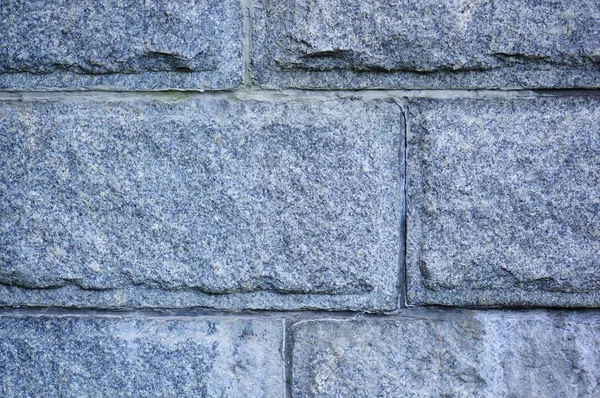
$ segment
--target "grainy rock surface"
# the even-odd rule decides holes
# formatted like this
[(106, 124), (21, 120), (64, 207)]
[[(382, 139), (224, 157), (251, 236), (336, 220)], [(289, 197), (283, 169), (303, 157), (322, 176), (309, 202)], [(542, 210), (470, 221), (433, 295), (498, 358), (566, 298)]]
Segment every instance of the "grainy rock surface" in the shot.
[(27, 305), (158, 307), (281, 308), (307, 307), (378, 310), (395, 308), (398, 300), (397, 277), (401, 251), (400, 226), (404, 121), (399, 107), (392, 102), (345, 99), (265, 102), (212, 99), (166, 101), (135, 99), (116, 101), (3, 102), (0, 106), (0, 304)]
[(341, 0), (325, 1), (303, 0), (254, 0), (253, 57), (254, 76), (259, 84), (269, 87), (393, 88), (401, 87), (600, 87), (600, 2), (585, 0), (562, 0), (538, 2), (526, 0), (405, 0), (383, 1)]
[(294, 396), (302, 397), (526, 397), (595, 397), (600, 395), (600, 317), (598, 313), (577, 314), (555, 313), (468, 312), (462, 313), (448, 310), (444, 313), (431, 311), (385, 319), (303, 321), (292, 326), (293, 388)]
[(600, 0), (122, 0), (0, 0), (0, 397), (181, 397), (600, 398)]
[(593, 97), (493, 100), (421, 100), (410, 103), (410, 128), (407, 153), (407, 220), (408, 224), (407, 255), (408, 301), (413, 304), (494, 305), (502, 304), (533, 305), (598, 306), (600, 302), (600, 101)]
[(5, 317), (0, 317), (0, 392), (3, 397), (251, 397), (275, 397), (283, 395), (283, 363), (280, 353), (282, 342), (282, 321), (275, 319), (222, 318), (180, 319), (175, 318), (149, 319), (70, 317)]
[(242, 83), (242, 15), (239, 1), (235, 0), (135, 1), (82, 0), (75, 2), (63, 0), (6, 0), (0, 8), (0, 29), (2, 36), (0, 43), (0, 89), (93, 88), (106, 87), (136, 89), (179, 88), (203, 89), (208, 88), (217, 89), (237, 87)]

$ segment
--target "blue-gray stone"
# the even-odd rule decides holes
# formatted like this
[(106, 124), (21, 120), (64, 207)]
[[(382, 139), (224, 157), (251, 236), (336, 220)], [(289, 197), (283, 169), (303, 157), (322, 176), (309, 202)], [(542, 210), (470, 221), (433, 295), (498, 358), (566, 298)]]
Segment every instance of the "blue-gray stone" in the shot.
[(397, 104), (384, 100), (318, 99), (276, 101), (251, 101), (197, 96), (191, 99), (176, 99), (165, 93), (160, 101), (137, 96), (126, 99), (85, 99), (17, 102), (3, 101), (0, 108), (0, 305), (47, 305), (101, 307), (125, 307), (322, 308), (378, 310), (395, 309), (398, 298), (397, 278), (401, 252), (400, 227), (404, 120)]
[(0, 89), (103, 88), (138, 89), (220, 89), (237, 87), (241, 84), (243, 67), (242, 44), (242, 15), (239, 0), (136, 1), (82, 0), (75, 2), (63, 0), (5, 0), (0, 8), (0, 85)]
[(417, 100), (410, 103), (410, 130), (408, 134), (407, 165), (407, 266), (408, 302), (414, 304), (600, 306), (600, 99), (596, 97), (555, 97), (546, 99), (434, 100)]
[(280, 397), (284, 392), (282, 348), (282, 321), (277, 319), (211, 318), (184, 319), (172, 318), (141, 319), (112, 317), (17, 317), (1, 316), (0, 321), (0, 394), (4, 397), (18, 398), (23, 397)]
[(252, 59), (254, 76), (258, 84), (267, 87), (394, 88), (559, 87), (600, 87), (600, 2), (583, 0), (532, 1), (528, 0), (379, 0), (375, 1), (349, 0), (316, 1), (306, 0), (254, 0)]
[(477, 312), (435, 311), (420, 312), (413, 310), (395, 317), (355, 320), (316, 320), (299, 322), (292, 327), (293, 391), (295, 397), (404, 397), (408, 398), (469, 397), (509, 397), (516, 398), (539, 397), (600, 397), (600, 313), (574, 313)]

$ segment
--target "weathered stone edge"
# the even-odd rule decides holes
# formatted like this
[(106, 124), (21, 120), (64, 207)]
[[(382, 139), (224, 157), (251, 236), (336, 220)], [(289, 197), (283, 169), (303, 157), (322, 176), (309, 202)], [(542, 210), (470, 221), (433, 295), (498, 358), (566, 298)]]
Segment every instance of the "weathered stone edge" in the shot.
[(83, 290), (72, 286), (58, 289), (27, 289), (11, 286), (0, 286), (0, 307), (43, 307), (111, 309), (194, 309), (203, 308), (227, 311), (258, 310), (280, 310), (284, 311), (301, 310), (326, 310), (371, 312), (378, 313), (395, 311), (398, 307), (399, 293), (379, 297), (375, 294), (359, 295), (316, 295), (282, 294), (271, 292), (240, 293), (223, 295), (213, 295), (191, 290), (183, 291), (155, 291), (148, 289), (127, 289), (96, 291)]

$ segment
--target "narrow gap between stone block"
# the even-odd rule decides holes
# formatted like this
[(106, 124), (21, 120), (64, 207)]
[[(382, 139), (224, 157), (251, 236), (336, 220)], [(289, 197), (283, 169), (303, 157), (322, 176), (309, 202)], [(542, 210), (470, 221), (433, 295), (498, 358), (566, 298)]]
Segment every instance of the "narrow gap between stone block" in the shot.
[[(253, 85), (251, 75), (250, 56), (248, 53), (244, 68), (249, 82), (240, 88), (232, 90), (180, 90), (174, 89), (158, 90), (130, 91), (113, 89), (75, 90), (0, 90), (0, 101), (51, 101), (98, 100), (123, 101), (144, 99), (171, 102), (183, 101), (203, 97), (226, 98), (232, 100), (250, 100), (281, 101), (297, 99), (313, 99), (344, 98), (351, 97), (365, 100), (398, 98), (417, 99), (421, 98), (440, 99), (512, 99), (545, 97), (600, 96), (600, 89), (583, 89), (571, 90), (549, 89), (545, 90), (507, 89), (490, 90), (486, 89), (363, 89), (359, 90), (341, 89), (263, 89)], [(249, 53), (249, 38), (245, 51)]]
[(284, 398), (293, 398), (293, 367), (292, 369), (293, 361), (293, 345), (291, 333), (291, 328), (293, 324), (292, 320), (288, 318), (284, 318), (284, 332), (283, 351), (284, 373)]
[(253, 16), (253, 9), (252, 0), (240, 0), (242, 9), (243, 21), (243, 44), (242, 42), (243, 50), (243, 85), (244, 89), (248, 89), (253, 85), (252, 81), (251, 58), (251, 46)]

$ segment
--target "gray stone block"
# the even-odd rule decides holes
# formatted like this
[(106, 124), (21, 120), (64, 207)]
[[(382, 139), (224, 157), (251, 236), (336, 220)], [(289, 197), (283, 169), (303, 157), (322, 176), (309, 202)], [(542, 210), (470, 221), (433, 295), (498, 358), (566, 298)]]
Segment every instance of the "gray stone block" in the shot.
[(452, 0), (401, 0), (387, 1), (337, 0), (328, 1), (292, 0), (254, 0), (254, 14), (252, 59), (254, 76), (259, 84), (268, 87), (389, 88), (592, 87), (600, 87), (600, 2), (585, 0), (530, 1), (526, 0)]
[(0, 392), (3, 397), (243, 397), (276, 397), (284, 394), (283, 363), (281, 352), (283, 328), (282, 321), (274, 318), (261, 320), (245, 318), (213, 318), (183, 319), (179, 318), (139, 319), (112, 317), (15, 317), (1, 316), (0, 324)]
[(596, 97), (557, 97), (544, 99), (448, 100), (423, 100), (411, 102), (410, 108), (407, 159), (407, 263), (408, 301), (412, 304), (586, 306), (600, 306), (600, 99)]
[(399, 230), (402, 201), (404, 120), (400, 108), (390, 101), (345, 99), (266, 101), (243, 101), (203, 97), (169, 101), (166, 94), (159, 100), (135, 96), (122, 100), (65, 100), (42, 102), (2, 102), (0, 108), (0, 304), (113, 307), (322, 308), (374, 310), (395, 309), (398, 298), (397, 277), (402, 246)]
[(292, 327), (293, 391), (296, 397), (521, 397), (600, 397), (600, 316), (597, 312), (576, 314), (560, 313), (470, 312), (460, 313), (449, 310), (445, 312), (404, 315), (400, 317), (355, 320), (329, 320), (300, 322)]
[(173, 2), (164, 0), (138, 1), (80, 0), (76, 2), (61, 0), (6, 0), (0, 9), (0, 89), (103, 88), (135, 89), (140, 90), (173, 88), (180, 89), (221, 89), (237, 87), (242, 83), (243, 60), (242, 51), (242, 18), (240, 2), (236, 0), (189, 0)]

